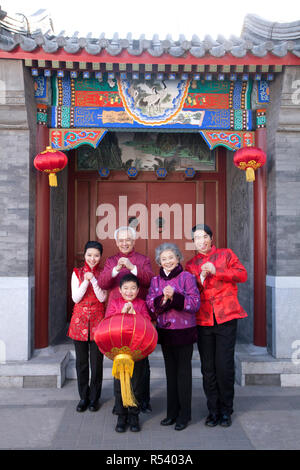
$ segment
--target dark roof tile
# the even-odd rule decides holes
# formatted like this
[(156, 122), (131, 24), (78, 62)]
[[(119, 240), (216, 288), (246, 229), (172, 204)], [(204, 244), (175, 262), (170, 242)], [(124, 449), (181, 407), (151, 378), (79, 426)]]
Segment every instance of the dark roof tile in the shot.
[(112, 56), (117, 56), (125, 49), (129, 55), (138, 56), (146, 51), (153, 57), (159, 57), (165, 53), (175, 57), (184, 57), (188, 51), (194, 58), (200, 58), (207, 54), (221, 59), (227, 52), (238, 58), (243, 58), (249, 52), (258, 57), (263, 57), (269, 52), (277, 57), (284, 57), (289, 51), (299, 58), (300, 50), (300, 21), (288, 23), (276, 23), (265, 20), (255, 15), (246, 15), (240, 38), (233, 35), (228, 39), (219, 34), (216, 40), (207, 34), (202, 41), (195, 33), (192, 37), (191, 41), (187, 40), (184, 35), (180, 35), (179, 40), (174, 41), (171, 35), (167, 35), (165, 39), (160, 39), (158, 35), (154, 34), (152, 40), (145, 39), (145, 35), (141, 35), (139, 39), (133, 39), (132, 33), (128, 33), (126, 38), (119, 38), (119, 34), (115, 33), (111, 39), (107, 38), (105, 33), (101, 33), (98, 38), (93, 37), (93, 33), (89, 33), (84, 37), (80, 37), (78, 31), (74, 32), (72, 36), (66, 36), (65, 30), (55, 36), (52, 26), (52, 22), (45, 10), (41, 10), (29, 18), (19, 16), (15, 20), (7, 19), (7, 13), (0, 9), (0, 49), (7, 51), (12, 51), (19, 45), (25, 52), (32, 52), (38, 47), (42, 47), (46, 53), (53, 53), (62, 48), (69, 54), (75, 54), (84, 49), (88, 54), (97, 55), (103, 50)]

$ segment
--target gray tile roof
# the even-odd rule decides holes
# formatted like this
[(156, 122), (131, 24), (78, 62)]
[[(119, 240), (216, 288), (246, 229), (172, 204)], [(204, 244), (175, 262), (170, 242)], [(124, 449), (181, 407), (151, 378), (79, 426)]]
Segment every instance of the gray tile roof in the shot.
[(245, 41), (251, 41), (254, 45), (255, 51), (255, 55), (264, 54), (269, 51), (278, 56), (281, 57), (285, 56), (289, 51), (298, 57), (300, 57), (300, 21), (296, 21), (288, 23), (269, 22), (255, 15), (246, 15), (243, 26), (242, 32), (242, 36)]
[(70, 54), (75, 54), (83, 49), (92, 56), (96, 56), (104, 50), (113, 57), (117, 56), (125, 49), (131, 56), (138, 56), (147, 51), (153, 57), (159, 57), (164, 53), (176, 58), (184, 57), (189, 52), (194, 58), (200, 58), (209, 55), (220, 58), (229, 53), (236, 58), (243, 58), (249, 53), (257, 57), (263, 57), (269, 52), (275, 56), (281, 58), (289, 52), (300, 58), (300, 21), (289, 23), (273, 23), (260, 18), (255, 15), (246, 15), (241, 35), (240, 37), (232, 36), (227, 39), (220, 35), (216, 39), (206, 36), (201, 41), (197, 35), (193, 35), (191, 40), (187, 40), (184, 36), (180, 36), (176, 42), (168, 34), (165, 39), (161, 39), (156, 33), (150, 41), (143, 36), (135, 40), (129, 32), (126, 38), (120, 38), (116, 32), (112, 38), (106, 38), (104, 33), (97, 38), (92, 37), (91, 32), (85, 37), (79, 37), (79, 33), (75, 32), (72, 36), (66, 36), (64, 31), (57, 35), (54, 34), (52, 22), (45, 10), (40, 10), (28, 19), (23, 14), (11, 19), (0, 7), (0, 50), (7, 51), (13, 51), (18, 45), (23, 51), (31, 52), (40, 47), (47, 53), (54, 53), (61, 49)]

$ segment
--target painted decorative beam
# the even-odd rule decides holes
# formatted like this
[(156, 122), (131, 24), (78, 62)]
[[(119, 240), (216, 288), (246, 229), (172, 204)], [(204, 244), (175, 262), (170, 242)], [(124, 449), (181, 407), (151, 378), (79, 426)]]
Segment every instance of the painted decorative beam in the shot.
[(89, 145), (94, 148), (98, 146), (100, 142), (103, 138), (107, 131), (106, 129), (50, 129), (50, 146), (53, 148), (63, 150), (68, 150), (79, 147), (81, 145), (85, 144)]
[[(79, 147), (81, 145), (89, 145), (94, 148), (97, 147), (103, 138), (107, 131), (106, 129), (50, 129), (50, 147), (62, 150), (68, 150)], [(238, 131), (232, 132), (224, 130), (220, 130), (218, 131), (200, 131), (201, 136), (202, 136), (211, 150), (219, 146), (223, 146), (233, 151), (246, 146), (255, 146), (255, 132), (249, 131)]]
[(234, 151), (246, 146), (255, 146), (255, 132), (247, 131), (248, 132), (240, 131), (227, 131), (223, 130), (213, 131), (203, 130), (205, 131), (200, 131), (201, 136), (202, 136), (211, 150), (219, 146), (224, 146), (230, 150)]

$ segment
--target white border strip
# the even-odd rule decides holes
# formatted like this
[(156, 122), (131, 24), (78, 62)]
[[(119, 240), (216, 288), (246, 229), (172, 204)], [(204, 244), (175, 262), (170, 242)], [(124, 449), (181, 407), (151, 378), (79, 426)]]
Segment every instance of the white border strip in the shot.
[(11, 276), (13, 277), (0, 277), (0, 288), (3, 289), (14, 289), (27, 287), (29, 283), (29, 277), (15, 277)]
[(266, 278), (266, 285), (270, 287), (279, 288), (300, 288), (300, 276), (275, 276), (267, 275)]

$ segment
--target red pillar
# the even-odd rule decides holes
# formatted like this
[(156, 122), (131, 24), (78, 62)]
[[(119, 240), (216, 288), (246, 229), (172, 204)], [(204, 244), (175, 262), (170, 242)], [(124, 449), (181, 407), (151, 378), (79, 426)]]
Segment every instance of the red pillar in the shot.
[[(255, 172), (254, 193), (254, 344), (258, 346), (266, 347), (266, 285), (267, 263), (267, 220), (266, 187), (266, 164)], [(256, 130), (256, 146), (267, 152), (266, 128), (260, 128)]]
[[(36, 171), (36, 205), (35, 228), (35, 348), (40, 349), (48, 346), (48, 322), (49, 300), (49, 256), (50, 234), (50, 193), (48, 176), (40, 171)], [(46, 146), (49, 145), (49, 129), (45, 126), (37, 125), (37, 139), (36, 152), (38, 153), (45, 150)]]

